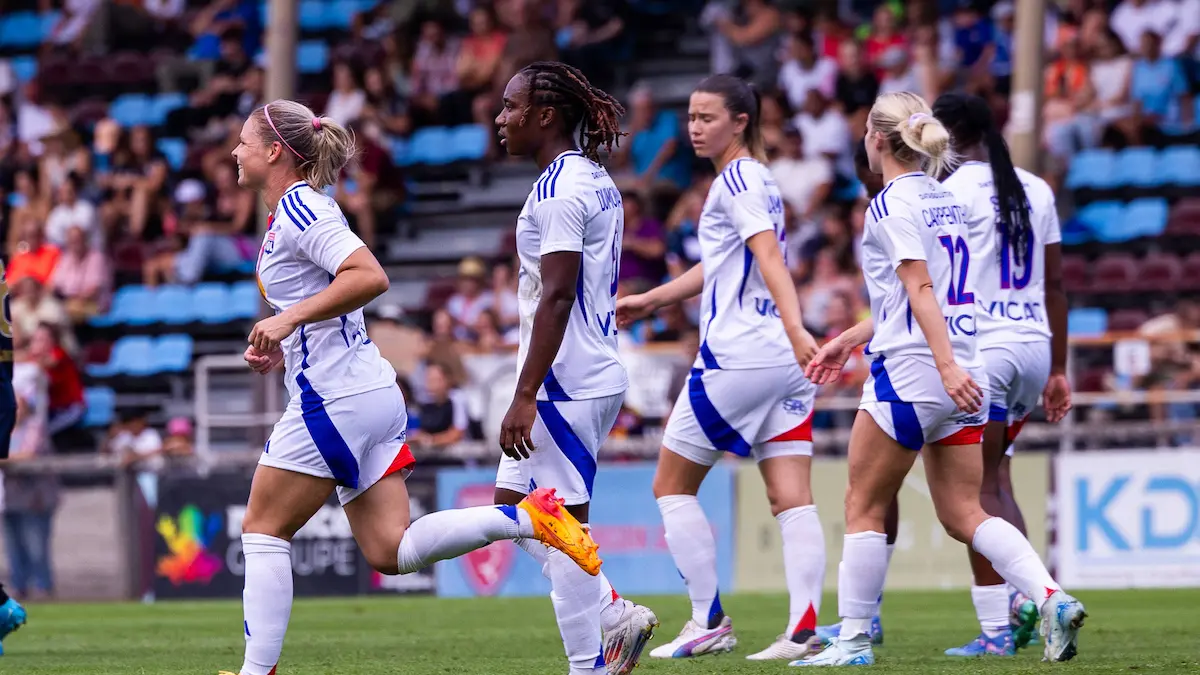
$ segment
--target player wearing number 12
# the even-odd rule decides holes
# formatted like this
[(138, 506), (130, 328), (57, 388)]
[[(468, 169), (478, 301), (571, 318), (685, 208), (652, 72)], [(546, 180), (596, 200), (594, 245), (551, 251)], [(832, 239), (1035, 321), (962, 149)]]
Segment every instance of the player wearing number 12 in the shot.
[(791, 663), (797, 666), (873, 665), (870, 631), (888, 563), (884, 521), (888, 508), (920, 450), (936, 513), (950, 536), (972, 546), (1018, 589), (1041, 602), (1048, 660), (1063, 661), (1074, 657), (1078, 630), (1086, 615), (1082, 604), (1061, 590), (1021, 532), (1003, 519), (989, 516), (981, 506), (982, 459), (981, 444), (987, 405), (986, 374), (978, 351), (975, 318), (975, 283), (964, 207), (957, 197), (934, 179), (952, 163), (949, 134), (921, 97), (904, 91), (878, 97), (867, 119), (866, 144), (871, 170), (884, 175), (885, 187), (870, 203), (863, 233), (863, 265), (873, 316), (824, 345), (806, 371), (819, 384), (837, 377), (853, 347), (866, 342), (871, 368), (849, 442), (849, 484), (846, 499), (846, 528), (838, 588), (841, 629), (839, 639), (818, 655)]

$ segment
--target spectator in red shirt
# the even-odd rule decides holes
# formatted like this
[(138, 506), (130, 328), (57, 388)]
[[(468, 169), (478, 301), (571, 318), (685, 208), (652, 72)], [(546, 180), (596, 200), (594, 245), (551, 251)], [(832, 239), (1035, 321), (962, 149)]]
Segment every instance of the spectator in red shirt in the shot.
[(33, 278), (43, 286), (48, 285), (61, 254), (58, 248), (46, 242), (42, 225), (34, 220), (27, 220), (24, 224), (23, 234), (16, 247), (16, 251), (7, 267), (7, 280), (10, 285), (14, 285), (27, 277)]
[(49, 418), (47, 430), (54, 440), (65, 432), (69, 432), (81, 422), (86, 409), (81, 375), (76, 364), (59, 343), (54, 327), (43, 324), (33, 334), (30, 345), (30, 356), (43, 367), (48, 376), (49, 384)]
[(868, 65), (875, 70), (875, 75), (878, 80), (882, 80), (886, 73), (886, 69), (880, 62), (881, 57), (892, 47), (898, 47), (907, 50), (907, 41), (904, 35), (896, 30), (896, 18), (891, 7), (885, 4), (876, 8), (873, 18), (871, 33), (865, 42), (865, 54)]

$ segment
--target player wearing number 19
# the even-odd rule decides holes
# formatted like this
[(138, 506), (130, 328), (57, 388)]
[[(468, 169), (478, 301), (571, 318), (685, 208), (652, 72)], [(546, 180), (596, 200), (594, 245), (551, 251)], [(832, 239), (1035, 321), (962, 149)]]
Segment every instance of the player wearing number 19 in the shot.
[(886, 185), (869, 205), (863, 236), (863, 267), (873, 316), (826, 344), (808, 366), (808, 374), (819, 384), (837, 377), (852, 348), (864, 343), (872, 365), (849, 442), (849, 484), (846, 499), (846, 531), (839, 574), (839, 613), (842, 618), (840, 638), (818, 655), (792, 663), (798, 666), (869, 665), (875, 663), (869, 633), (887, 567), (885, 515), (920, 450), (935, 510), (947, 533), (977, 550), (1004, 577), (1029, 596), (1040, 600), (1049, 661), (1074, 657), (1078, 630), (1086, 616), (1082, 604), (1061, 590), (1021, 532), (1003, 519), (989, 516), (981, 507), (982, 457), (980, 446), (988, 402), (986, 373), (978, 351), (975, 318), (976, 275), (967, 238), (966, 209), (955, 195), (935, 180), (952, 162), (949, 133), (920, 96), (903, 91), (878, 97), (867, 119), (866, 143), (871, 169), (883, 175)]
[[(969, 247), (979, 271), (976, 291), (978, 346), (987, 373), (990, 403), (983, 445), (983, 484), (980, 501), (987, 512), (1002, 517), (1024, 532), (1024, 520), (1013, 497), (1008, 468), (1012, 443), (1042, 394), (1049, 422), (1059, 422), (1070, 407), (1070, 387), (1066, 377), (1066, 301), (1061, 282), (1061, 237), (1053, 192), (1042, 179), (1013, 165), (1010, 153), (987, 102), (979, 97), (950, 92), (940, 97), (932, 108), (936, 117), (950, 130), (955, 151), (967, 160), (942, 183), (963, 201)], [(968, 550), (975, 581), (971, 593), (981, 627), (980, 635), (966, 645), (946, 650), (950, 656), (1010, 655), (1029, 642), (1038, 617), (1035, 603), (1017, 591), (1010, 593), (1005, 581), (980, 554)]]

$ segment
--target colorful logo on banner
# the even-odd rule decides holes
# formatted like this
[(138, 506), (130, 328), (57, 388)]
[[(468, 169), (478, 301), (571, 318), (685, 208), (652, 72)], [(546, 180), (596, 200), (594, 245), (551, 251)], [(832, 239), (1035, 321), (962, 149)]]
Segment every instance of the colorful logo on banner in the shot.
[(205, 514), (196, 505), (188, 504), (181, 510), (175, 519), (166, 514), (159, 518), (155, 528), (165, 542), (169, 553), (157, 561), (156, 574), (167, 579), (175, 586), (186, 584), (208, 584), (223, 567), (223, 560), (210, 551), (213, 542), (222, 529), (222, 517), (220, 513)]
[[(651, 489), (655, 467), (653, 461), (599, 466), (590, 511), (591, 531), (600, 548), (604, 572), (619, 593), (630, 595), (685, 592), (685, 588), (665, 542), (661, 518)], [(459, 558), (439, 563), (436, 578), (438, 596), (467, 597), (482, 595), (517, 596), (546, 595), (550, 589), (539, 563), (511, 542), (498, 542)], [(733, 472), (722, 463), (712, 468), (698, 496), (713, 528), (718, 550), (718, 580), (722, 588), (732, 588), (734, 543)], [(445, 469), (438, 472), (438, 509), (445, 509), (492, 504), (495, 469)]]

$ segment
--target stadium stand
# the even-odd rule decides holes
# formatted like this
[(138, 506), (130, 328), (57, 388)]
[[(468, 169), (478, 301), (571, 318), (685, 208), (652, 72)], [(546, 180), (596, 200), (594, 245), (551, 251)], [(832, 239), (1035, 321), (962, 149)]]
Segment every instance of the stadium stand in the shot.
[[(620, 292), (636, 290), (694, 263), (694, 203), (705, 194), (705, 168), (688, 151), (684, 111), (693, 83), (711, 71), (736, 72), (760, 84), (771, 167), (824, 178), (788, 191), (790, 260), (810, 327), (824, 336), (838, 332), (842, 307), (851, 319), (865, 311), (853, 245), (864, 207), (849, 158), (875, 92), (912, 88), (931, 98), (956, 87), (986, 96), (1005, 119), (1011, 68), (1012, 15), (1010, 3), (905, 3), (847, 3), (813, 14), (806, 2), (750, 3), (755, 17), (736, 9), (722, 18), (696, 0), (589, 0), (567, 24), (552, 0), (438, 3), (367, 0), (301, 0), (297, 57), (300, 98), (355, 128), (361, 154), (333, 194), (394, 279), (389, 293), (371, 305), (372, 329), (412, 334), (429, 355), (391, 358), (420, 396), (425, 362), (446, 363), (460, 387), (472, 388), (462, 358), (510, 351), (515, 323), (512, 222), (537, 174), (532, 164), (503, 157), (491, 125), (503, 84), (518, 67), (532, 60), (558, 57), (575, 64), (626, 104), (628, 133), (609, 165), (627, 195), (641, 195), (647, 208), (626, 242)], [(15, 302), (37, 296), (32, 315), (59, 330), (85, 375), (87, 444), (58, 451), (91, 452), (121, 411), (150, 405), (156, 426), (190, 404), (193, 359), (204, 354), (236, 353), (261, 306), (252, 276), (258, 207), (229, 180), (228, 156), (242, 119), (263, 101), (265, 2), (188, 0), (178, 15), (150, 16), (139, 6), (92, 3), (83, 15), (44, 10), (59, 3), (11, 0), (0, 13), (0, 168), (5, 250)], [(1109, 57), (1075, 5), (1107, 13), (1098, 3), (1076, 3), (1047, 17), (1047, 147), (1056, 160), (1044, 176), (1059, 188), (1073, 336), (1137, 330), (1157, 317), (1177, 314), (1186, 329), (1197, 317), (1176, 310), (1176, 301), (1200, 289), (1200, 172), (1195, 35), (1162, 42), (1193, 49), (1157, 56), (1132, 43)], [(697, 308), (688, 304), (670, 326), (665, 319), (630, 332), (630, 342), (674, 342), (693, 329)], [(1153, 69), (1171, 80), (1165, 92), (1134, 85), (1112, 99), (1103, 79), (1115, 70), (1128, 82)], [(1060, 97), (1052, 76), (1069, 44), (1079, 53), (1069, 85), (1093, 104)], [(1109, 355), (1097, 350), (1079, 357), (1080, 387), (1103, 387)], [(251, 404), (245, 379), (216, 380), (213, 400), (230, 409)], [(214, 237), (238, 250), (237, 261), (217, 256)], [(753, 20), (770, 29), (751, 35), (738, 31)], [(73, 174), (81, 186), (76, 196), (64, 188)]]

